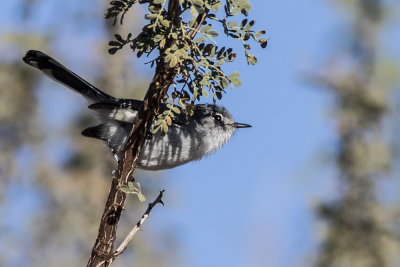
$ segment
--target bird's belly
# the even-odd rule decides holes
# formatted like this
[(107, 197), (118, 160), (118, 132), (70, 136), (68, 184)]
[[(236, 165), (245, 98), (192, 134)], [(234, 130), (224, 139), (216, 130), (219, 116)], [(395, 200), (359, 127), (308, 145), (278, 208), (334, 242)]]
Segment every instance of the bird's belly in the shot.
[(193, 136), (181, 134), (175, 129), (171, 129), (167, 135), (162, 136), (158, 134), (154, 135), (151, 140), (146, 140), (144, 144), (138, 160), (138, 167), (147, 170), (159, 170), (172, 168), (203, 157), (200, 149), (201, 145), (198, 140), (198, 139)]

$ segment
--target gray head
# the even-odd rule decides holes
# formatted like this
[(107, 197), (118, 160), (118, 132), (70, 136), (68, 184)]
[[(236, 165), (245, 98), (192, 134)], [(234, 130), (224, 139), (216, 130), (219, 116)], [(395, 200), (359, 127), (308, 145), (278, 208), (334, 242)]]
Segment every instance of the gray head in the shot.
[(193, 120), (195, 123), (196, 132), (201, 134), (200, 138), (205, 141), (204, 148), (206, 152), (205, 154), (209, 154), (221, 148), (229, 140), (237, 128), (244, 128), (251, 127), (251, 125), (242, 123), (235, 122), (231, 114), (223, 107), (215, 105), (207, 104), (197, 104), (193, 117)]
[(240, 123), (235, 122), (232, 116), (228, 111), (228, 110), (221, 106), (209, 104), (197, 104), (196, 107), (195, 112), (193, 116), (195, 121), (201, 124), (209, 125), (207, 126), (212, 127), (220, 127), (226, 129), (236, 130), (238, 128), (247, 128), (252, 126), (248, 124)]

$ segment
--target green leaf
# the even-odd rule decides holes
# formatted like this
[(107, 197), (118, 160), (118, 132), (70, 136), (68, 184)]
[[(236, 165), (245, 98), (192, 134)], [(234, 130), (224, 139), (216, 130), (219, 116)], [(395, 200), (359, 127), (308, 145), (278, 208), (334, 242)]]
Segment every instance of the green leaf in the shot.
[(232, 80), (232, 82), (234, 85), (239, 87), (239, 85), (240, 87), (242, 83), (240, 79), (236, 78)]
[(246, 51), (246, 54), (245, 52), (248, 61), (250, 64), (255, 65), (257, 64), (257, 58), (252, 54), (251, 54)]
[(176, 66), (178, 62), (178, 61), (177, 57), (173, 56), (169, 62), (169, 66), (172, 68)]
[(246, 8), (242, 8), (244, 9), (241, 9), (241, 13), (246, 16), (248, 16), (248, 11), (250, 10)]
[(127, 194), (131, 193), (130, 192), (129, 188), (125, 185), (124, 185), (120, 187), (120, 190), (125, 193)]
[(186, 50), (182, 49), (178, 49), (175, 54), (179, 59), (184, 58), (188, 57), (187, 56), (187, 54)]
[(218, 36), (218, 32), (216, 31), (208, 31), (207, 34), (213, 37)]
[(163, 40), (162, 39), (159, 45), (161, 49), (163, 49), (165, 45), (166, 41), (165, 37)]
[(140, 202), (145, 202), (146, 200), (146, 198), (140, 191), (137, 195)]
[(107, 44), (110, 46), (121, 46), (121, 43), (117, 41), (111, 41)]
[(164, 62), (169, 62), (176, 56), (172, 53), (168, 54), (164, 57)]
[(190, 23), (190, 27), (194, 24), (195, 21), (198, 13), (195, 7), (193, 6), (191, 6), (190, 9), (191, 14), (193, 18), (193, 23), (192, 25), (192, 21)]
[(153, 127), (152, 132), (153, 134), (157, 133), (160, 129), (161, 127), (161, 123), (159, 126), (155, 127)]
[(209, 95), (207, 91), (208, 90), (202, 89), (202, 96), (205, 96), (203, 97), (208, 98), (208, 94)]
[(263, 49), (264, 48), (266, 47), (268, 43), (267, 39), (262, 38), (261, 37), (258, 41)]
[[(222, 5), (223, 5), (222, 2), (218, 2), (213, 5), (211, 7), (214, 12), (217, 12)], [(212, 15), (214, 14), (211, 14), (208, 16)]]
[(221, 82), (222, 87), (224, 88), (228, 87), (229, 83), (229, 81), (224, 77), (222, 77)]
[(201, 37), (196, 39), (195, 38), (194, 43), (204, 42), (206, 39), (206, 37)]
[(232, 61), (236, 59), (236, 53), (232, 53), (231, 55), (230, 53), (227, 59), (228, 61)]
[(224, 52), (225, 51), (225, 47), (222, 47), (217, 53), (217, 57), (220, 58)]
[(129, 191), (134, 191), (135, 188), (133, 182), (128, 182), (128, 187)]
[(157, 43), (164, 39), (165, 38), (164, 35), (157, 34), (153, 39), (153, 41)]
[(239, 39), (239, 36), (235, 34), (229, 33), (228, 34), (228, 35), (236, 39)]
[(210, 57), (214, 57), (215, 53), (215, 52), (217, 48), (216, 46), (213, 46), (210, 52)]
[(174, 106), (171, 107), (171, 108), (174, 113), (176, 114), (180, 114), (180, 109), (178, 107)]
[(160, 7), (157, 7), (153, 5), (149, 5), (148, 10), (152, 12), (153, 13), (159, 13), (161, 9)]
[(170, 22), (167, 20), (160, 18), (159, 20), (164, 27), (168, 28), (170, 26)]
[(205, 12), (205, 8), (201, 6), (195, 5), (194, 6), (198, 13), (203, 14)]
[(167, 116), (166, 119), (167, 124), (169, 127), (172, 123), (172, 120), (170, 116)]
[(163, 123), (162, 125), (162, 129), (165, 134), (168, 132), (168, 127), (167, 123)]
[(115, 39), (121, 43), (125, 42), (124, 41), (121, 36), (122, 35), (116, 34), (114, 34)]
[(237, 71), (235, 71), (235, 72), (228, 76), (228, 77), (232, 83), (236, 86), (241, 86), (241, 80), (239, 79), (240, 73)]
[(203, 6), (204, 5), (204, 1), (202, 0), (192, 0), (192, 3), (195, 5), (199, 6)]
[(208, 44), (204, 47), (204, 51), (210, 53), (213, 46), (212, 44)]
[(238, 22), (236, 21), (232, 21), (228, 23), (225, 25), (229, 28), (231, 28), (237, 26)]
[(158, 125), (162, 124), (163, 120), (162, 119), (158, 119), (160, 120), (156, 120), (154, 123), (154, 126), (158, 126)]
[(223, 59), (219, 60), (215, 65), (215, 67), (218, 67), (225, 63), (225, 60)]
[(240, 76), (240, 73), (237, 71), (236, 71), (227, 77), (232, 78), (236, 78)]
[(109, 48), (108, 51), (109, 54), (114, 54), (120, 49), (117, 47), (112, 47), (114, 48)]
[(146, 14), (145, 17), (145, 19), (151, 20), (155, 20), (158, 16), (158, 14)]
[(254, 33), (254, 37), (257, 37), (262, 35), (266, 33), (266, 31), (264, 30), (259, 30), (261, 31), (256, 31), (258, 32)]
[(206, 32), (212, 28), (212, 26), (213, 25), (209, 24), (204, 26), (200, 29), (200, 33), (201, 31), (202, 33)]

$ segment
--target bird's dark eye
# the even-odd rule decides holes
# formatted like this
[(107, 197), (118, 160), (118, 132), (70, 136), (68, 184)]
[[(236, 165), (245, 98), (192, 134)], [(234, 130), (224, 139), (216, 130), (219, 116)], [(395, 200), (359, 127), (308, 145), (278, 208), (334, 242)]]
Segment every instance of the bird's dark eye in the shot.
[(222, 121), (222, 116), (218, 114), (216, 115), (214, 115), (214, 116), (215, 121), (219, 121), (218, 122)]

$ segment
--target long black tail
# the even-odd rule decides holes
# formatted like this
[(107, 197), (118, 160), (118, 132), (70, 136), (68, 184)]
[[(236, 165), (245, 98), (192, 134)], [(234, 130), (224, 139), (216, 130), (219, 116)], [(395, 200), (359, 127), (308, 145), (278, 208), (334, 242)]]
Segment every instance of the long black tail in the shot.
[(89, 102), (93, 103), (105, 101), (110, 100), (115, 100), (115, 98), (103, 92), (89, 83), (67, 68), (54, 59), (47, 55), (42, 52), (34, 50), (29, 50), (23, 58), (24, 62), (36, 68), (37, 68), (50, 78), (58, 82), (83, 95)]

